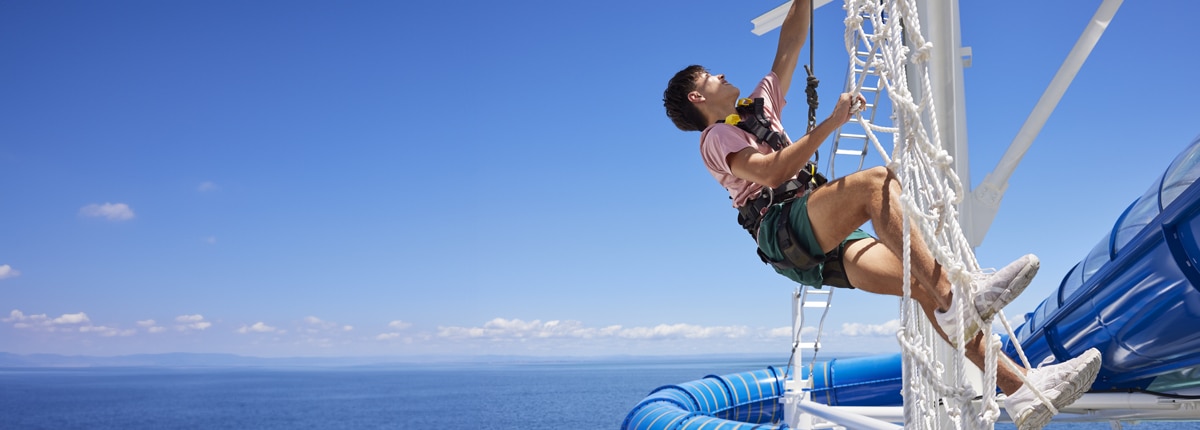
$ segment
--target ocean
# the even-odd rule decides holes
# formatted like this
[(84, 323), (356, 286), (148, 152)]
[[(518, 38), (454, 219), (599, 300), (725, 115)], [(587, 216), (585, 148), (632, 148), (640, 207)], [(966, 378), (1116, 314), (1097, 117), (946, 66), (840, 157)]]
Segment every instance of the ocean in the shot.
[[(644, 360), (581, 362), (427, 364), (325, 368), (200, 368), (118, 367), (0, 369), (0, 429), (70, 429), (121, 430), (196, 429), (475, 429), (483, 430), (618, 429), (629, 410), (656, 387), (699, 379), (709, 374), (724, 374), (765, 368), (772, 361), (751, 359), (697, 360), (661, 361)], [(1200, 423), (1143, 423), (1125, 428), (1163, 430), (1200, 428)], [(1111, 428), (1107, 423), (1053, 424), (1047, 429), (1101, 430)], [(1011, 425), (1000, 424), (996, 429), (1012, 429)]]

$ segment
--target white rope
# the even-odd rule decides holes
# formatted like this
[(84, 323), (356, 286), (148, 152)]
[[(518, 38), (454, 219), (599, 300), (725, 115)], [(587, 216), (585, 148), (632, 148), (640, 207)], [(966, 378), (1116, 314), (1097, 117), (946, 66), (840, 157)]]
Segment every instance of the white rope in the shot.
[[(903, 209), (903, 256), (904, 296), (900, 308), (902, 327), (897, 336), (904, 355), (904, 387), (906, 429), (967, 429), (992, 428), (999, 415), (996, 393), (997, 359), (1001, 353), (998, 337), (988, 335), (981, 402), (973, 403), (976, 392), (967, 380), (968, 361), (965, 357), (965, 342), (957, 342), (951, 355), (947, 345), (924, 319), (921, 307), (912, 297), (911, 234), (919, 234), (953, 286), (954, 308), (964, 310), (973, 305), (974, 281), (987, 276), (980, 268), (958, 222), (957, 206), (964, 195), (960, 181), (953, 169), (951, 158), (941, 145), (941, 136), (936, 119), (928, 63), (933, 46), (922, 35), (915, 0), (846, 0), (845, 45), (851, 59), (851, 92), (857, 94), (863, 86), (867, 73), (878, 73), (891, 102), (893, 127), (880, 127), (857, 115), (855, 120), (904, 188), (900, 199)], [(880, 142), (879, 134), (892, 134), (893, 150), (889, 153)], [(952, 317), (964, 328), (967, 316), (960, 312)], [(915, 99), (908, 82), (919, 85), (920, 100)], [(1013, 330), (998, 314), (1011, 335)], [(908, 75), (909, 71), (915, 73), (913, 80)]]

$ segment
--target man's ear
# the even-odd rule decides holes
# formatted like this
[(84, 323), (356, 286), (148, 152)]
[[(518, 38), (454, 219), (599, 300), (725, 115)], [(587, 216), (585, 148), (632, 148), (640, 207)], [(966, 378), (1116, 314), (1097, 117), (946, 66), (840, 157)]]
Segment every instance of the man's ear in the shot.
[(707, 99), (697, 91), (692, 91), (688, 93), (688, 100), (693, 103), (697, 103), (705, 101)]

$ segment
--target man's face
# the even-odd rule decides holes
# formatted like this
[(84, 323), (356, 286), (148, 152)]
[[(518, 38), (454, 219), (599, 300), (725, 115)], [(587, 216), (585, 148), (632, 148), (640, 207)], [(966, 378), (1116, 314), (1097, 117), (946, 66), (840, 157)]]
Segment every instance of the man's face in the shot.
[[(693, 97), (698, 95), (707, 103), (716, 103), (719, 105), (733, 105), (740, 94), (740, 90), (736, 87), (726, 81), (723, 74), (714, 75), (705, 70), (698, 76), (696, 88), (693, 92)], [(693, 102), (697, 101), (693, 98)]]

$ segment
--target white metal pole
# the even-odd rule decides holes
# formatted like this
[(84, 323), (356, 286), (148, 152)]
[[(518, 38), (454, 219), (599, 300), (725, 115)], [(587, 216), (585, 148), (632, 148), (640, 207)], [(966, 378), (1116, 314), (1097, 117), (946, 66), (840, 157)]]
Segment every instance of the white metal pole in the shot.
[(1010, 177), (1040, 131), (1118, 10), (1123, 0), (1104, 0), (1081, 35), (1004, 155), (993, 171), (987, 175), (978, 188), (972, 193), (973, 219), (971, 223), (963, 223), (971, 228), (966, 230), (969, 242), (974, 246), (980, 245), (996, 214)]

